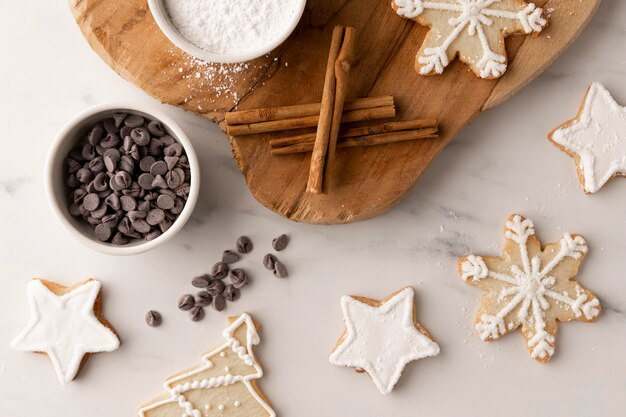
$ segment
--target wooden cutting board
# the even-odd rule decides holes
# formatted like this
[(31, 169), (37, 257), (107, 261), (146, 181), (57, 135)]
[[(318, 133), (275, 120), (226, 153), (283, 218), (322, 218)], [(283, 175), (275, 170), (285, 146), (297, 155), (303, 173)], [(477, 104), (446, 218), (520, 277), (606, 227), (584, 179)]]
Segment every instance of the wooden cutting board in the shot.
[(350, 97), (395, 95), (399, 120), (433, 116), (439, 119), (441, 138), (373, 147), (338, 150), (338, 161), (341, 171), (337, 187), (328, 195), (305, 194), (310, 155), (271, 156), (268, 142), (270, 135), (229, 138), (234, 156), (252, 194), (263, 205), (292, 220), (320, 224), (345, 223), (370, 218), (386, 211), (402, 200), (428, 166), (459, 131), (478, 114), (503, 102), (541, 73), (553, 60), (573, 42), (595, 13), (601, 0), (540, 0), (535, 2), (551, 12), (548, 27), (538, 36), (512, 36), (506, 42), (510, 63), (508, 71), (500, 80), (481, 80), (469, 71), (466, 65), (455, 60), (441, 76), (422, 77), (414, 71), (414, 58), (428, 29), (394, 14), (389, 0), (310, 0), (299, 27), (289, 40), (268, 56), (245, 64), (223, 65), (198, 61), (175, 47), (159, 30), (148, 8), (146, 0), (68, 0), (75, 18), (91, 47), (119, 74), (159, 100), (202, 115), (218, 123), (223, 122), (223, 113), (231, 110), (317, 102), (321, 99), (327, 53), (333, 27), (337, 24), (356, 27), (357, 31), (357, 62), (350, 79)]

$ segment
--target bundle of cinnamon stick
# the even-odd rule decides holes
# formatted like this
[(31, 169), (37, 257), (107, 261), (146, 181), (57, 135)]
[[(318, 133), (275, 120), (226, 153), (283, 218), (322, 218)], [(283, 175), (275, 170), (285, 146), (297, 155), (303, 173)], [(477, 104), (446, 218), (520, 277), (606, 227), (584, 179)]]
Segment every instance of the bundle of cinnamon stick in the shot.
[(312, 153), (306, 191), (315, 194), (326, 192), (332, 187), (332, 181), (338, 168), (335, 162), (336, 149), (343, 148), (380, 145), (422, 139), (434, 138), (438, 136), (437, 121), (433, 118), (391, 122), (373, 125), (349, 128), (345, 128), (341, 124), (393, 118), (397, 115), (393, 96), (368, 97), (346, 100), (349, 76), (353, 64), (355, 44), (355, 30), (349, 27), (337, 26), (334, 29), (327, 63), (323, 93), (321, 103), (248, 110), (226, 113), (225, 118), (227, 133), (232, 136), (239, 136), (304, 129), (317, 127), (316, 133), (308, 133), (271, 140), (270, 147), (272, 155), (284, 155), (308, 152)]

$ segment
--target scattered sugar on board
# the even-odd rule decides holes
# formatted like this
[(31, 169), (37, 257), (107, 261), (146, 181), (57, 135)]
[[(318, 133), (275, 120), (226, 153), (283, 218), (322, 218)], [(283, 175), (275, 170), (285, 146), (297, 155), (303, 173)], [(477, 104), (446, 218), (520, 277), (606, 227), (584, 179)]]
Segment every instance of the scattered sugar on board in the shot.
[(173, 23), (183, 37), (202, 49), (214, 53), (232, 55), (256, 50), (272, 43), (284, 33), (294, 13), (298, 2), (294, 0), (166, 0), (165, 5)]

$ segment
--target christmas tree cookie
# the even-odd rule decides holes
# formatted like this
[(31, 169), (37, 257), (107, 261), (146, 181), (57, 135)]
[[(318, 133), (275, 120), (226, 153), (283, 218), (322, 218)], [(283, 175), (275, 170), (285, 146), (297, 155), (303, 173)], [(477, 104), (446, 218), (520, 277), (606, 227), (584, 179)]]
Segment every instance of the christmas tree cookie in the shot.
[(244, 313), (237, 318), (229, 318), (230, 324), (223, 332), (224, 343), (202, 356), (202, 364), (189, 370), (181, 372), (169, 378), (165, 383), (166, 394), (151, 401), (141, 407), (138, 413), (140, 417), (199, 417), (212, 416), (233, 417), (275, 417), (275, 413), (255, 383), (263, 376), (263, 372), (252, 351), (252, 346), (260, 342), (256, 324), (249, 315)]
[(507, 69), (507, 58), (504, 40), (508, 35), (540, 33), (547, 23), (542, 9), (520, 0), (392, 0), (392, 6), (398, 15), (415, 21), (421, 25), (431, 27), (417, 55), (416, 62), (416, 71), (423, 75), (441, 74), (457, 55), (462, 62), (466, 63), (477, 76), (487, 79), (493, 79), (501, 77)]
[(484, 294), (475, 322), (475, 329), (482, 340), (491, 341), (519, 328), (526, 339), (527, 347), (531, 357), (542, 363), (549, 362), (555, 351), (557, 323), (575, 320), (590, 322), (597, 318), (601, 310), (600, 302), (593, 293), (583, 288), (574, 279), (588, 250), (587, 244), (582, 236), (566, 233), (558, 243), (548, 244), (544, 250), (535, 235), (533, 222), (519, 215), (511, 215), (506, 223), (504, 253), (502, 257), (485, 257), (470, 255), (459, 260), (458, 267), (460, 275), (467, 283), (483, 290)]
[(439, 346), (434, 342), (429, 334), (416, 320), (413, 288), (407, 287), (381, 301), (355, 296), (345, 296), (340, 300), (346, 329), (329, 358), (332, 365), (356, 368), (357, 372), (367, 372), (382, 395), (387, 395), (391, 392), (399, 379), (403, 370), (407, 364), (415, 360), (431, 356), (436, 356), (439, 352)]

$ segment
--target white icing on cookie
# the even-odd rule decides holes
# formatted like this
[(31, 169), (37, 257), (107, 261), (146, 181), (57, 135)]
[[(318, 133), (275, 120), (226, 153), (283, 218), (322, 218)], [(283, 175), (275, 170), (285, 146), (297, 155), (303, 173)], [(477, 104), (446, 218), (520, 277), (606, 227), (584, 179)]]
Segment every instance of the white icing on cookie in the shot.
[[(275, 417), (275, 412), (259, 394), (253, 386), (252, 381), (263, 377), (263, 371), (252, 352), (252, 346), (258, 344), (260, 340), (256, 327), (250, 315), (245, 312), (223, 331), (225, 343), (202, 357), (204, 365), (189, 372), (177, 376), (165, 382), (165, 389), (170, 393), (170, 398), (154, 403), (139, 410), (138, 415), (144, 417), (146, 412), (172, 402), (177, 403), (183, 412), (182, 417), (201, 417), (203, 413), (184, 397), (186, 392), (195, 389), (208, 389), (242, 383), (244, 384), (254, 399), (265, 409), (268, 417)], [(214, 364), (211, 359), (217, 356), (222, 358), (226, 357), (225, 350), (232, 350), (244, 364), (253, 368), (255, 372), (247, 375), (233, 375), (229, 373), (208, 379), (197, 379), (183, 383), (177, 383), (213, 368)], [(247, 346), (243, 347), (234, 336), (234, 332), (242, 325), (246, 327), (246, 334)], [(217, 408), (222, 412), (225, 406), (221, 404)], [(242, 404), (238, 401), (236, 407)]]
[[(547, 23), (543, 16), (543, 10), (532, 3), (526, 4), (518, 0), (403, 0), (394, 0), (397, 14), (408, 19), (416, 19), (428, 11), (440, 13), (450, 17), (447, 21), (448, 28), (431, 28), (438, 34), (437, 39), (440, 43), (424, 48), (417, 61), (421, 64), (420, 72), (423, 76), (432, 73), (441, 74), (456, 54), (454, 47), (460, 37), (464, 36), (474, 39), (480, 46), (481, 54), (471, 65), (476, 67), (482, 78), (497, 78), (504, 74), (507, 68), (503, 45), (491, 45), (490, 40), (503, 38), (502, 30), (509, 25), (518, 25), (520, 30), (507, 29), (510, 32), (539, 33)], [(468, 61), (470, 52), (461, 48), (460, 52)]]
[(332, 364), (339, 366), (352, 367), (365, 370), (370, 376), (377, 387), (382, 394), (389, 394), (399, 379), (406, 364), (414, 360), (439, 354), (439, 346), (415, 327), (414, 320), (414, 291), (410, 288), (406, 288), (378, 307), (374, 307), (349, 296), (342, 297), (341, 303), (346, 329), (345, 338), (333, 352), (329, 359)]
[(589, 89), (582, 107), (582, 111), (578, 119), (568, 126), (555, 130), (551, 135), (551, 139), (569, 152), (577, 155), (579, 159), (579, 170), (582, 174), (584, 190), (589, 193), (595, 193), (613, 177), (619, 174), (626, 174), (626, 107), (621, 107), (601, 84), (593, 83)]
[(101, 288), (100, 282), (93, 280), (86, 283), (61, 296), (56, 295), (51, 291), (37, 278), (29, 282), (27, 289), (31, 312), (30, 322), (16, 338), (12, 341), (11, 345), (15, 350), (47, 353), (50, 358), (60, 382), (64, 385), (73, 380), (80, 368), (81, 362), (86, 353), (108, 352), (116, 350), (119, 346), (119, 340), (115, 334), (98, 320), (94, 313), (94, 304)]
[[(460, 266), (462, 278), (468, 283), (475, 284), (487, 280), (499, 281), (498, 307), (491, 311), (481, 315), (475, 327), (482, 340), (494, 340), (515, 328), (512, 318), (530, 329), (532, 336), (527, 340), (532, 358), (545, 360), (554, 354), (555, 337), (547, 331), (546, 313), (554, 303), (558, 303), (574, 317), (578, 319), (593, 320), (600, 312), (600, 301), (594, 297), (590, 298), (577, 284), (574, 288), (563, 284), (555, 273), (561, 264), (569, 258), (581, 260), (588, 250), (585, 240), (580, 236), (573, 236), (566, 232), (559, 243), (559, 248), (551, 259), (543, 265), (539, 255), (529, 256), (528, 239), (536, 234), (531, 220), (515, 214), (506, 224), (505, 237), (515, 243), (517, 253), (508, 253), (507, 258), (512, 259), (514, 255), (519, 255), (519, 261), (512, 262), (509, 272), (500, 267), (497, 271), (488, 268), (482, 257), (472, 255), (465, 257)], [(569, 276), (565, 282), (569, 283)]]

